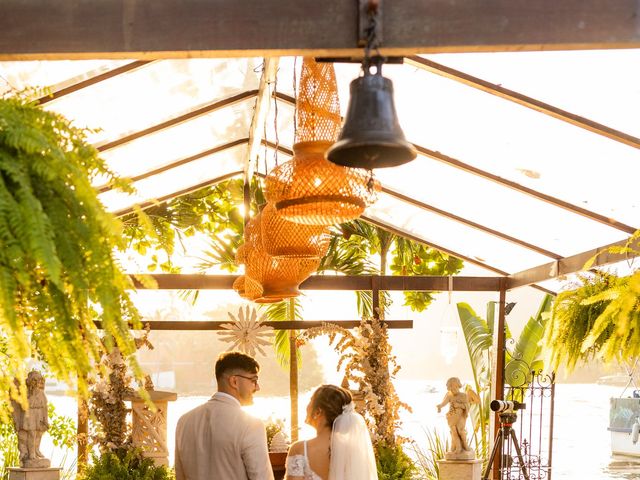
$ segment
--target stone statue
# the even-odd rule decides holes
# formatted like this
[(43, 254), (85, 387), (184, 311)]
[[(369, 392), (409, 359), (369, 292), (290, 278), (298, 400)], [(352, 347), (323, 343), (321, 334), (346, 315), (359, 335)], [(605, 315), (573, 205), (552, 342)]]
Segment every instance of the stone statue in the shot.
[(448, 460), (466, 460), (475, 458), (475, 452), (468, 446), (466, 435), (466, 423), (469, 412), (469, 406), (471, 402), (476, 403), (480, 400), (477, 394), (470, 389), (465, 392), (461, 391), (463, 385), (458, 377), (452, 377), (447, 380), (446, 385), (448, 391), (441, 403), (437, 405), (438, 412), (441, 412), (441, 408), (449, 404), (449, 410), (446, 415), (451, 435), (451, 448), (444, 457)]
[(48, 402), (44, 391), (45, 383), (44, 377), (37, 371), (33, 370), (28, 375), (26, 380), (28, 404), (29, 408), (25, 411), (18, 402), (12, 401), (14, 426), (17, 433), (20, 462), (20, 468), (50, 468), (50, 462), (40, 451), (40, 443), (43, 435), (49, 427), (48, 418)]

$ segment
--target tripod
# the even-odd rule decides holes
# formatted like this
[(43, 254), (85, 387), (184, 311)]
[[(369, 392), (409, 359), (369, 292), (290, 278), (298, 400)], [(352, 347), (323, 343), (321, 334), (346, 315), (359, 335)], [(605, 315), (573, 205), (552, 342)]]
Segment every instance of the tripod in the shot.
[(488, 480), (492, 465), (503, 443), (511, 439), (516, 451), (525, 480), (530, 480), (515, 433), (512, 428), (513, 423), (517, 420), (517, 414), (513, 411), (508, 411), (510, 412), (499, 413), (500, 423), (500, 428), (496, 436), (493, 448), (484, 474), (481, 480)]

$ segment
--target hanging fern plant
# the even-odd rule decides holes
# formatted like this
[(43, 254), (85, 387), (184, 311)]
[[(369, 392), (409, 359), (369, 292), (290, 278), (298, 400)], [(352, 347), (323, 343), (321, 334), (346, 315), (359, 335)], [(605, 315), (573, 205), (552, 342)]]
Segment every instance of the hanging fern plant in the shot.
[[(127, 322), (139, 323), (139, 315), (127, 294), (132, 282), (120, 269), (113, 256), (114, 249), (122, 243), (120, 223), (103, 208), (90, 181), (97, 175), (106, 176), (119, 188), (126, 188), (126, 184), (111, 172), (93, 147), (86, 142), (86, 130), (73, 127), (63, 116), (45, 110), (21, 96), (0, 98), (0, 334), (6, 342), (5, 368), (0, 371), (0, 406), (18, 394), (13, 378), (24, 379), (25, 361), (37, 352), (59, 378), (71, 384), (78, 382), (79, 392), (86, 394), (85, 376), (89, 374), (106, 350), (116, 344), (126, 357), (132, 355), (135, 347)], [(97, 318), (103, 322), (105, 345), (100, 342), (94, 322)]]
[(630, 355), (636, 355), (640, 342), (632, 343), (633, 335), (638, 336), (638, 315), (620, 315), (620, 308), (614, 306), (629, 295), (629, 277), (618, 277), (612, 274), (598, 271), (592, 274), (585, 274), (580, 277), (581, 284), (575, 289), (562, 292), (558, 295), (552, 311), (550, 325), (546, 331), (545, 344), (548, 348), (551, 363), (554, 368), (564, 365), (570, 372), (579, 363), (585, 363), (595, 358), (601, 358), (607, 361), (618, 361)]

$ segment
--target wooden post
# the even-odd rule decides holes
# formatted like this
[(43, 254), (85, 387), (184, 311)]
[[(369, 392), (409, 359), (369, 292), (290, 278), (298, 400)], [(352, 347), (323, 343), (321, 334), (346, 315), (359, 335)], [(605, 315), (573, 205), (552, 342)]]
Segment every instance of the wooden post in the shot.
[(88, 456), (88, 404), (85, 399), (78, 395), (77, 400), (77, 469), (80, 474), (87, 466)]
[[(290, 388), (291, 410), (291, 441), (294, 442), (298, 440), (299, 423), (298, 414), (298, 367), (297, 348), (296, 341), (298, 333), (296, 330), (290, 330), (289, 334), (290, 356)], [(295, 320), (295, 301), (293, 298), (289, 300), (289, 317), (291, 321)]]
[[(506, 325), (506, 314), (505, 310), (506, 302), (506, 281), (503, 277), (500, 283), (500, 287), (498, 309), (498, 322), (495, 330), (496, 334), (495, 339), (495, 366), (493, 370), (492, 389), (492, 399), (502, 400), (504, 396), (504, 384)], [(493, 465), (493, 479), (500, 480), (500, 471), (502, 460), (502, 445), (499, 445)], [(492, 416), (492, 427), (490, 430), (494, 435), (492, 441), (499, 428), (499, 416), (497, 413)]]

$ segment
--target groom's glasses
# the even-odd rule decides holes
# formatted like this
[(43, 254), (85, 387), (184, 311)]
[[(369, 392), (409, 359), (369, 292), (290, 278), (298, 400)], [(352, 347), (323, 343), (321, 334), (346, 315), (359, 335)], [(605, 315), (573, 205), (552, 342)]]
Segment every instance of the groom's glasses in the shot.
[(256, 386), (258, 385), (258, 377), (250, 377), (238, 374), (234, 374), (230, 376), (234, 376), (239, 377), (246, 379), (250, 381)]

